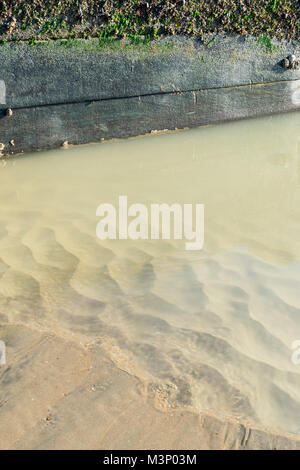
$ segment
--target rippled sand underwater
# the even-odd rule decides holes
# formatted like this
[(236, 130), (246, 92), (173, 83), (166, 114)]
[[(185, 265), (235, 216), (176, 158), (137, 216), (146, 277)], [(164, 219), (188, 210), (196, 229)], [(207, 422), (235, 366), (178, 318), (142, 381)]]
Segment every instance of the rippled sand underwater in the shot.
[[(116, 365), (129, 364), (131, 372), (145, 382), (149, 396), (160, 387), (164, 390), (167, 406), (181, 406), (202, 411), (207, 410), (220, 417), (235, 417), (248, 423), (295, 433), (300, 433), (300, 365), (293, 364), (291, 344), (300, 337), (300, 113), (284, 115), (184, 131), (33, 154), (0, 161), (0, 324), (22, 324), (41, 330), (70, 335), (78, 342), (103, 343)], [(127, 195), (129, 204), (139, 202), (148, 205), (156, 202), (205, 203), (205, 242), (203, 251), (191, 252), (184, 250), (184, 241), (164, 240), (99, 240), (96, 236), (96, 207), (105, 201), (117, 205), (119, 195)]]

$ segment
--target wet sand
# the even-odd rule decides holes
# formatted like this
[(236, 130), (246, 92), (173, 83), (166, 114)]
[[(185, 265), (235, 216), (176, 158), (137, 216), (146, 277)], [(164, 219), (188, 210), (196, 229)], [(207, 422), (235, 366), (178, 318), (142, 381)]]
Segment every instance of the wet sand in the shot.
[[(181, 132), (43, 153), (2, 161), (0, 168), (0, 339), (7, 344), (7, 365), (0, 368), (0, 448), (189, 449), (194, 448), (299, 448), (300, 368), (291, 361), (291, 343), (300, 338), (299, 303), (300, 264), (299, 113)], [(205, 203), (205, 247), (200, 253), (184, 251), (184, 241), (98, 240), (96, 236), (96, 207), (103, 202), (116, 203), (120, 194), (127, 194), (129, 202)]]
[(284, 436), (248, 427), (236, 420), (229, 419), (223, 420), (216, 418), (212, 413), (200, 413), (196, 410), (176, 406), (168, 407), (168, 390), (161, 387), (156, 387), (155, 398), (148, 395), (146, 383), (134, 375), (128, 364), (115, 364), (108, 354), (104, 344), (83, 345), (48, 332), (44, 333), (21, 325), (1, 326), (0, 333), (9, 345), (10, 366), (1, 375), (1, 419), (0, 424), (1, 434), (0, 449), (132, 449), (300, 449), (300, 442), (292, 436)]

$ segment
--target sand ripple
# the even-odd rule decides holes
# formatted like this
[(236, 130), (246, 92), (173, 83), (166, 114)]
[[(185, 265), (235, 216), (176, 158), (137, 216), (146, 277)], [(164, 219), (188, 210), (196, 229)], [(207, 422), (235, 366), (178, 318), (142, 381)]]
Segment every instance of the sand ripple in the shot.
[[(248, 143), (246, 154), (241, 156), (222, 128), (202, 130), (203, 141), (199, 148), (199, 134), (186, 134), (184, 147), (177, 136), (161, 136), (154, 141), (150, 159), (149, 139), (120, 143), (88, 148), (90, 153), (83, 158), (79, 154), (87, 148), (56, 154), (52, 153), (9, 163), (0, 172), (2, 206), (0, 220), (0, 319), (2, 323), (21, 323), (41, 331), (70, 336), (79, 344), (105, 344), (108, 357), (120, 367), (130, 363), (130, 372), (145, 384), (147, 396), (170, 409), (180, 407), (212, 413), (223, 419), (229, 416), (253, 424), (298, 433), (300, 418), (300, 369), (291, 362), (291, 342), (300, 338), (300, 256), (299, 233), (300, 224), (299, 157), (298, 147), (280, 148), (289, 155), (284, 160), (275, 158), (280, 145), (263, 144), (263, 133), (250, 145), (249, 126), (259, 133), (254, 124), (239, 123), (240, 145)], [(177, 242), (115, 241), (100, 242), (95, 236), (95, 209), (100, 202), (113, 200), (118, 194), (129, 194), (134, 201), (168, 200), (205, 202), (208, 213), (205, 251), (190, 255)], [(213, 137), (219, 139), (223, 147), (221, 160), (207, 143)], [(159, 145), (169, 139), (172, 156), (159, 159)], [(274, 136), (282, 123), (274, 118), (270, 128), (267, 120), (264, 131)], [(55, 368), (48, 384), (54, 390), (62, 372)], [(26, 343), (18, 353), (22, 365), (18, 370), (26, 369)], [(2, 380), (17, 384), (18, 378), (7, 374)], [(39, 181), (30, 182), (31, 171), (41, 176)], [(136, 159), (139, 151), (146, 152), (146, 158)], [(26, 416), (28, 425), (37, 418)], [(119, 155), (122, 150), (129, 152), (127, 157)], [(5, 418), (9, 427), (9, 407)], [(278, 225), (278, 210), (283, 220)], [(75, 374), (70, 363), (69, 374)]]

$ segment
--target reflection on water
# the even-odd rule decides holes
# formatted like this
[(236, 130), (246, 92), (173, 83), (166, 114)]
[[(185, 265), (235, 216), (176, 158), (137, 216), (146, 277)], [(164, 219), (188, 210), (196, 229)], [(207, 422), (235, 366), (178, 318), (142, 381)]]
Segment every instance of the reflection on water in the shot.
[[(296, 432), (300, 429), (300, 366), (293, 365), (291, 343), (300, 338), (300, 113), (136, 139), (41, 153), (2, 162), (0, 169), (0, 322), (21, 322), (43, 328), (72, 333), (74, 337), (104, 340), (110, 339), (136, 365), (136, 373), (149, 382), (167, 384), (174, 403), (211, 411), (222, 416), (233, 415), (245, 420)], [(184, 249), (185, 241), (115, 240), (100, 241), (96, 236), (96, 208), (102, 201), (117, 205), (119, 195), (127, 195), (129, 203), (205, 203), (205, 243), (203, 251), (189, 252)]]

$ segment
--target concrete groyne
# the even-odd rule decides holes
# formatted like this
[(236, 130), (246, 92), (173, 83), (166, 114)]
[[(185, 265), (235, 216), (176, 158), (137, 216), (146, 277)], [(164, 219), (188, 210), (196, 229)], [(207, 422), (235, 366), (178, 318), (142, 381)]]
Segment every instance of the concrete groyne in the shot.
[[(72, 144), (95, 142), (105, 139), (128, 137), (160, 130), (190, 127), (290, 111), (300, 109), (300, 73), (296, 59), (300, 56), (300, 44), (276, 40), (271, 50), (264, 49), (255, 38), (218, 35), (205, 43), (192, 39), (177, 37), (156, 41), (146, 48), (133, 46), (122, 40), (116, 49), (99, 47), (99, 40), (69, 42), (46, 42), (31, 46), (27, 43), (5, 44), (0, 49), (0, 140), (3, 155), (42, 149), (59, 147), (66, 141)], [(284, 59), (294, 55), (296, 63), (295, 68), (284, 67)]]

